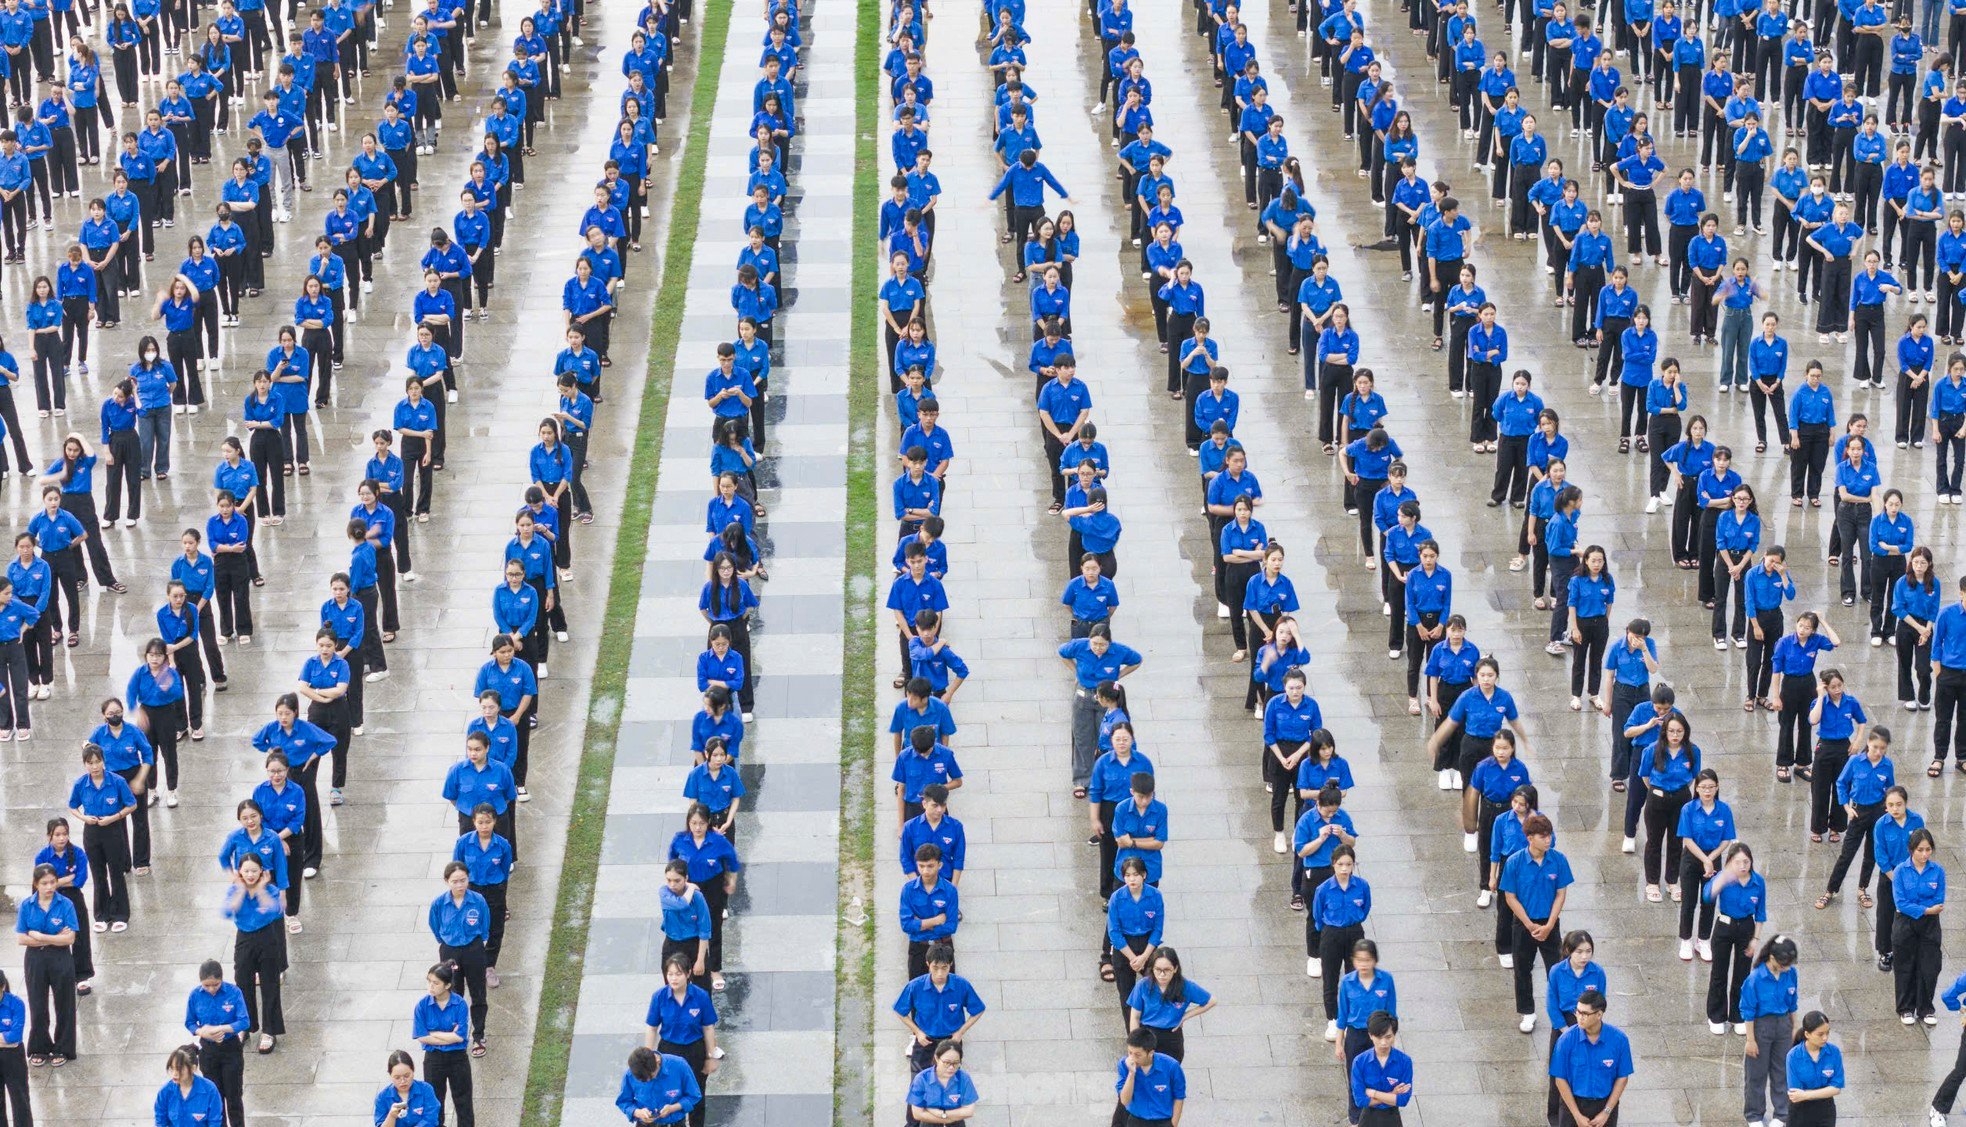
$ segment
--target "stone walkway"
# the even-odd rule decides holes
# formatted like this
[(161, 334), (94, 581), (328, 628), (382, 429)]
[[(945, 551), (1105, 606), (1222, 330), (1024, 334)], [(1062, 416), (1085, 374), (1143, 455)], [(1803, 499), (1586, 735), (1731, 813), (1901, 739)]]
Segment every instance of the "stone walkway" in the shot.
[[(832, 1112), (836, 903), (840, 773), (838, 766), (849, 289), (853, 127), (853, 9), (842, 0), (805, 5), (808, 48), (798, 100), (805, 127), (792, 149), (783, 295), (797, 302), (775, 320), (780, 350), (772, 370), (762, 497), (772, 514), (760, 526), (760, 548), (771, 570), (752, 629), (759, 676), (754, 725), (747, 726), (742, 775), (749, 792), (739, 816), (738, 850), (744, 865), (724, 939), (729, 990), (716, 995), (725, 1060), (709, 1082), (711, 1122), (735, 1126), (824, 1123)], [(750, 112), (763, 5), (743, 0), (733, 13), (711, 130), (710, 168), (665, 429), (660, 481), (650, 528), (630, 675), (562, 1122), (585, 1125), (612, 1118), (624, 1058), (642, 1039), (648, 998), (660, 985), (661, 918), (651, 910), (672, 835), (682, 827), (682, 785), (691, 768), (690, 719), (700, 706), (693, 671), (705, 634), (699, 613), (709, 425), (700, 387), (719, 343), (732, 339), (735, 323), (728, 297), (741, 235)]]

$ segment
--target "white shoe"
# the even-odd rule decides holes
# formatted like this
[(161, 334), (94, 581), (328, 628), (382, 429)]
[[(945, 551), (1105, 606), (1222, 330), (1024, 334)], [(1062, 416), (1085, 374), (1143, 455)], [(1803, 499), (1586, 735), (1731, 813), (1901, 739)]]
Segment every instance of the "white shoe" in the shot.
[(1477, 900), (1477, 907), (1485, 909), (1491, 906), (1493, 898), (1493, 893), (1489, 890), (1484, 888), (1478, 893)]
[(447, 403), (454, 403), (458, 402), (458, 392), (454, 389), (449, 389), (446, 394), (446, 399)]
[(1682, 961), (1692, 961), (1695, 956), (1693, 941), (1689, 939), (1683, 939), (1679, 941), (1678, 952), (1678, 958)]
[(1229, 619), (1231, 616), (1230, 608), (1225, 604), (1218, 604), (1216, 611), (1216, 617), (1219, 619)]
[(1908, 1013), (1899, 1015), (1901, 1024), (1909, 1026), (1915, 1024), (1917, 1019), (1913, 1014)]
[(1636, 852), (1636, 842), (1634, 837), (1626, 837), (1622, 839), (1621, 852), (1628, 855)]
[(132, 528), (136, 527), (138, 523), (138, 519), (133, 517), (125, 517), (122, 523), (125, 528)]
[(365, 725), (353, 725), (350, 730), (351, 734), (357, 736), (363, 735), (365, 732)]
[(1748, 1025), (1744, 1022), (1733, 1023), (1732, 1030), (1734, 1034), (1743, 1036), (1747, 1034)]
[(1401, 657), (1403, 652), (1402, 650), (1394, 649), (1388, 649), (1388, 660), (1395, 660)]
[(1934, 1109), (1929, 1111), (1928, 1116), (1928, 1123), (1929, 1127), (1946, 1127), (1947, 1120), (1943, 1114)]
[(569, 640), (569, 634), (564, 629), (556, 632), (555, 636), (557, 641), (564, 643)]
[(1464, 788), (1465, 782), (1461, 772), (1457, 769), (1451, 769), (1449, 772), (1451, 783), (1450, 789), (1458, 790)]
[(399, 578), (405, 582), (415, 582), (419, 580), (420, 576), (412, 570), (401, 572)]
[(1328, 1042), (1336, 1042), (1338, 1035), (1336, 1021), (1328, 1021), (1324, 1032), (1323, 1039)]
[(1470, 854), (1475, 853), (1478, 846), (1478, 834), (1474, 833), (1465, 833), (1463, 843), (1463, 851)]
[(1655, 496), (1649, 496), (1645, 508), (1646, 514), (1651, 515), (1657, 513), (1660, 505), (1659, 499)]
[(1286, 836), (1282, 831), (1276, 831), (1273, 836), (1272, 848), (1274, 853), (1282, 854), (1288, 851), (1288, 844)]
[(1514, 963), (1512, 953), (1503, 953), (1498, 956), (1498, 961), (1501, 969), (1513, 969)]
[(1437, 772), (1437, 788), (1443, 791), (1447, 791), (1452, 789), (1451, 769), (1445, 769)]
[(372, 281), (365, 281), (362, 284), (362, 292), (365, 294), (369, 294), (373, 292), (374, 287)]
[(303, 879), (314, 879), (318, 874), (318, 868), (309, 866), (303, 869)]
[(1714, 1035), (1724, 1035), (1727, 1031), (1727, 1024), (1723, 1022), (1716, 1022), (1708, 1021), (1709, 1032)]
[(1696, 942), (1696, 948), (1702, 961), (1711, 963), (1713, 958), (1712, 950), (1710, 941), (1706, 939), (1701, 939)]
[(1519, 1032), (1526, 1034), (1533, 1033), (1535, 1029), (1537, 1021), (1536, 1014), (1532, 1014), (1522, 1015), (1517, 1026)]
[(548, 664), (543, 662), (535, 669), (536, 675), (540, 680), (549, 677)]
[(169, 808), (176, 808), (179, 804), (179, 799), (175, 789), (166, 789), (164, 805)]
[(1321, 962), (1318, 957), (1312, 956), (1307, 958), (1306, 967), (1306, 972), (1309, 977), (1316, 978), (1322, 978), (1322, 972)]
[[(519, 786), (516, 790), (516, 798), (519, 803), (528, 803), (531, 797), (527, 788), (523, 786)], [(726, 918), (728, 918), (728, 911), (726, 908)]]
[(389, 671), (385, 669), (370, 672), (366, 674), (364, 680), (369, 683), (379, 682), (385, 679), (389, 676)]

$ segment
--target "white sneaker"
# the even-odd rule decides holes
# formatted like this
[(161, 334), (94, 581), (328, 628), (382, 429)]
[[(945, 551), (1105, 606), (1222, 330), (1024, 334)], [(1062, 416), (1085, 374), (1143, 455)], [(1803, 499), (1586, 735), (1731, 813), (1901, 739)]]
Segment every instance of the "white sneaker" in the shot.
[(389, 676), (389, 671), (385, 669), (370, 672), (364, 677), (365, 682), (372, 683), (380, 682)]
[(122, 523), (125, 528), (133, 528), (137, 526), (138, 522), (138, 518), (130, 517), (125, 517)]
[(1696, 948), (1702, 961), (1711, 963), (1713, 959), (1711, 944), (1709, 940), (1705, 939), (1701, 939), (1696, 942)]
[(303, 879), (314, 879), (318, 874), (318, 868), (311, 866), (303, 868)]
[(179, 799), (175, 789), (167, 789), (165, 792), (165, 806), (169, 808), (176, 808), (179, 804)]
[(1512, 953), (1503, 953), (1498, 956), (1498, 963), (1502, 969), (1513, 969), (1514, 963)]
[(564, 643), (569, 640), (569, 634), (564, 629), (556, 632), (555, 636), (557, 641)]
[(1322, 978), (1322, 972), (1321, 962), (1318, 957), (1312, 956), (1307, 958), (1306, 967), (1306, 972), (1309, 977), (1314, 978)]
[(1628, 855), (1636, 852), (1636, 843), (1635, 838), (1629, 836), (1622, 839), (1621, 852)]
[(1655, 496), (1649, 496), (1645, 508), (1646, 514), (1651, 515), (1657, 513), (1660, 505), (1659, 499)]
[(549, 677), (548, 664), (543, 662), (535, 669), (536, 675), (540, 680)]
[(1727, 1031), (1727, 1024), (1723, 1022), (1716, 1022), (1708, 1021), (1709, 1032), (1714, 1035), (1724, 1035)]
[(373, 293), (374, 286), (372, 280), (365, 280), (362, 284), (362, 292), (365, 294)]
[(399, 578), (405, 582), (417, 582), (421, 577), (413, 570), (401, 572)]
[(1519, 1032), (1526, 1034), (1533, 1033), (1535, 1029), (1537, 1021), (1536, 1014), (1532, 1014), (1522, 1015), (1517, 1026)]
[(1492, 905), (1493, 893), (1489, 890), (1484, 888), (1478, 893), (1477, 900), (1477, 907), (1485, 909)]
[(454, 389), (449, 389), (446, 394), (446, 399), (447, 403), (454, 403), (458, 402), (458, 392)]
[(1451, 785), (1449, 789), (1457, 790), (1464, 788), (1465, 782), (1461, 772), (1457, 769), (1451, 769), (1449, 773)]
[(1328, 1042), (1334, 1042), (1338, 1039), (1337, 1026), (1335, 1020), (1328, 1021), (1324, 1032), (1323, 1039)]
[(1929, 1111), (1928, 1116), (1928, 1123), (1929, 1127), (1946, 1127), (1947, 1120), (1945, 1116), (1934, 1109)]
[(1231, 616), (1230, 608), (1225, 604), (1218, 603), (1216, 610), (1216, 617), (1219, 619), (1229, 619)]
[(1693, 941), (1689, 939), (1683, 939), (1679, 941), (1678, 958), (1682, 961), (1692, 961), (1695, 957)]
[(1475, 833), (1465, 833), (1463, 843), (1463, 851), (1470, 854), (1476, 853), (1478, 845), (1478, 835)]
[(1445, 769), (1437, 772), (1437, 788), (1443, 791), (1447, 791), (1452, 789), (1451, 769)]
[(1274, 853), (1282, 854), (1288, 851), (1288, 842), (1285, 833), (1281, 831), (1276, 831), (1273, 836), (1272, 848)]
[(1747, 1032), (1748, 1026), (1746, 1022), (1733, 1023), (1732, 1030), (1734, 1034), (1744, 1036)]

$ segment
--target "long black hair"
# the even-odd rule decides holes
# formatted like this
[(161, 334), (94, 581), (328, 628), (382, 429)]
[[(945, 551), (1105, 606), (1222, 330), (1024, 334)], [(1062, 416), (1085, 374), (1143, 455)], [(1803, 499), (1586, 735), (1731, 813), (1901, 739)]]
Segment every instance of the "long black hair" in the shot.
[(1166, 959), (1173, 966), (1173, 974), (1165, 988), (1161, 991), (1164, 1001), (1173, 1005), (1181, 1005), (1186, 1001), (1185, 988), (1186, 984), (1178, 952), (1170, 946), (1162, 945), (1155, 950), (1155, 961)]

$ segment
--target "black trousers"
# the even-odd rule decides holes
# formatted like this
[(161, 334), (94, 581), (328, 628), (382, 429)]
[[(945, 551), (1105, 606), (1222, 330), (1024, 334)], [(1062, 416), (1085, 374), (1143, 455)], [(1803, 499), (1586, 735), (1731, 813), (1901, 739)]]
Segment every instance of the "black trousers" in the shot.
[(1833, 893), (1839, 891), (1853, 861), (1861, 852), (1862, 862), (1859, 879), (1859, 887), (1868, 889), (1875, 866), (1875, 860), (1871, 843), (1878, 818), (1883, 814), (1883, 803), (1858, 805), (1857, 815), (1844, 837), (1841, 850), (1829, 877), (1827, 890)]
[(1681, 810), (1690, 797), (1690, 790), (1684, 786), (1674, 791), (1664, 791), (1641, 783), (1645, 788), (1643, 815), (1646, 831), (1643, 856), (1646, 884), (1660, 885), (1662, 876), (1667, 883), (1677, 882), (1684, 856), (1683, 847), (1677, 831), (1678, 819)]
[(1352, 948), (1363, 935), (1362, 925), (1357, 924), (1341, 926), (1323, 926), (1319, 932), (1319, 956), (1322, 972), (1321, 982), (1323, 995), (1324, 1011), (1328, 1020), (1336, 1020), (1338, 984), (1343, 975), (1353, 969)]
[(256, 931), (235, 933), (234, 961), (235, 981), (245, 998), (248, 1018), (253, 1031), (277, 1037), (285, 1034), (281, 976), (288, 966), (284, 925), (273, 921)]
[[(27, 1052), (36, 1055), (57, 1055), (72, 1059), (77, 1056), (75, 973), (73, 958), (69, 950), (57, 947), (35, 947), (26, 949), (24, 971), (27, 1004), (30, 1016), (30, 1030), (27, 1040)], [(52, 1006), (52, 1025), (50, 1018), (50, 1002)]]
[[(123, 822), (107, 826), (89, 825), (83, 826), (83, 848), (92, 861), (93, 905), (96, 918), (107, 923), (127, 921), (129, 917), (127, 882), (131, 858), (127, 831)], [(147, 796), (139, 796), (138, 809), (142, 813)], [(146, 863), (148, 842), (147, 825), (145, 831)]]
[(1740, 1022), (1740, 988), (1749, 971), (1748, 944), (1753, 940), (1755, 921), (1751, 918), (1716, 917), (1711, 940), (1713, 952), (1706, 1003), (1707, 1016), (1710, 1022)]
[[(1510, 947), (1513, 957), (1513, 975), (1516, 1011), (1518, 1015), (1535, 1014), (1534, 977), (1532, 973), (1537, 955), (1541, 956), (1544, 979), (1561, 959), (1561, 925), (1559, 920), (1545, 938), (1539, 941), (1532, 937), (1527, 927), (1511, 913)], [(1532, 920), (1538, 925), (1551, 922), (1548, 917)]]
[(454, 964), (460, 979), (459, 992), (467, 995), (470, 1007), (473, 1041), (482, 1041), (485, 1036), (485, 1025), (489, 1010), (489, 1002), (486, 972), (488, 967), (486, 943), (475, 938), (470, 944), (460, 947), (440, 943), (438, 959)]
[[(1933, 1098), (1932, 1107), (1943, 1115), (1951, 1112), (1962, 1083), (1966, 1078), (1966, 1035), (1963, 1035), (1952, 1067)], [(0, 1076), (4, 1076), (5, 1061), (0, 1059)], [(11, 1095), (12, 1087), (10, 1083), (9, 1088)]]
[(1939, 918), (1931, 916), (1912, 917), (1898, 912), (1892, 928), (1893, 969), (1895, 980), (1895, 1008), (1898, 1015), (1913, 1014), (1921, 1018), (1935, 1012), (1934, 997), (1942, 959), (1942, 938)]
[[(1573, 1095), (1574, 1102), (1579, 1110), (1588, 1118), (1594, 1117), (1604, 1109), (1607, 1099), (1590, 1099)], [(1571, 1115), (1568, 1106), (1559, 1101), (1558, 1116), (1555, 1127), (1582, 1127), (1581, 1122)], [(1619, 1119), (1619, 1109), (1612, 1109), (1601, 1127), (1618, 1127)]]
[(1850, 743), (1849, 738), (1837, 739), (1822, 738), (1819, 733), (1812, 770), (1811, 789), (1810, 833), (1843, 832), (1848, 823), (1848, 812), (1834, 797), (1835, 780), (1849, 759)]
[(424, 1054), (424, 1079), (432, 1088), (439, 1102), (440, 1127), (442, 1127), (442, 1106), (448, 1090), (457, 1127), (476, 1127), (472, 1091), (472, 1073), (469, 1055), (461, 1046), (454, 1050), (427, 1050)]
[(216, 1085), (224, 1101), (225, 1127), (245, 1127), (246, 1122), (243, 1105), (243, 1044), (240, 1037), (234, 1036), (217, 1043), (204, 1040), (198, 1040), (200, 1073)]

